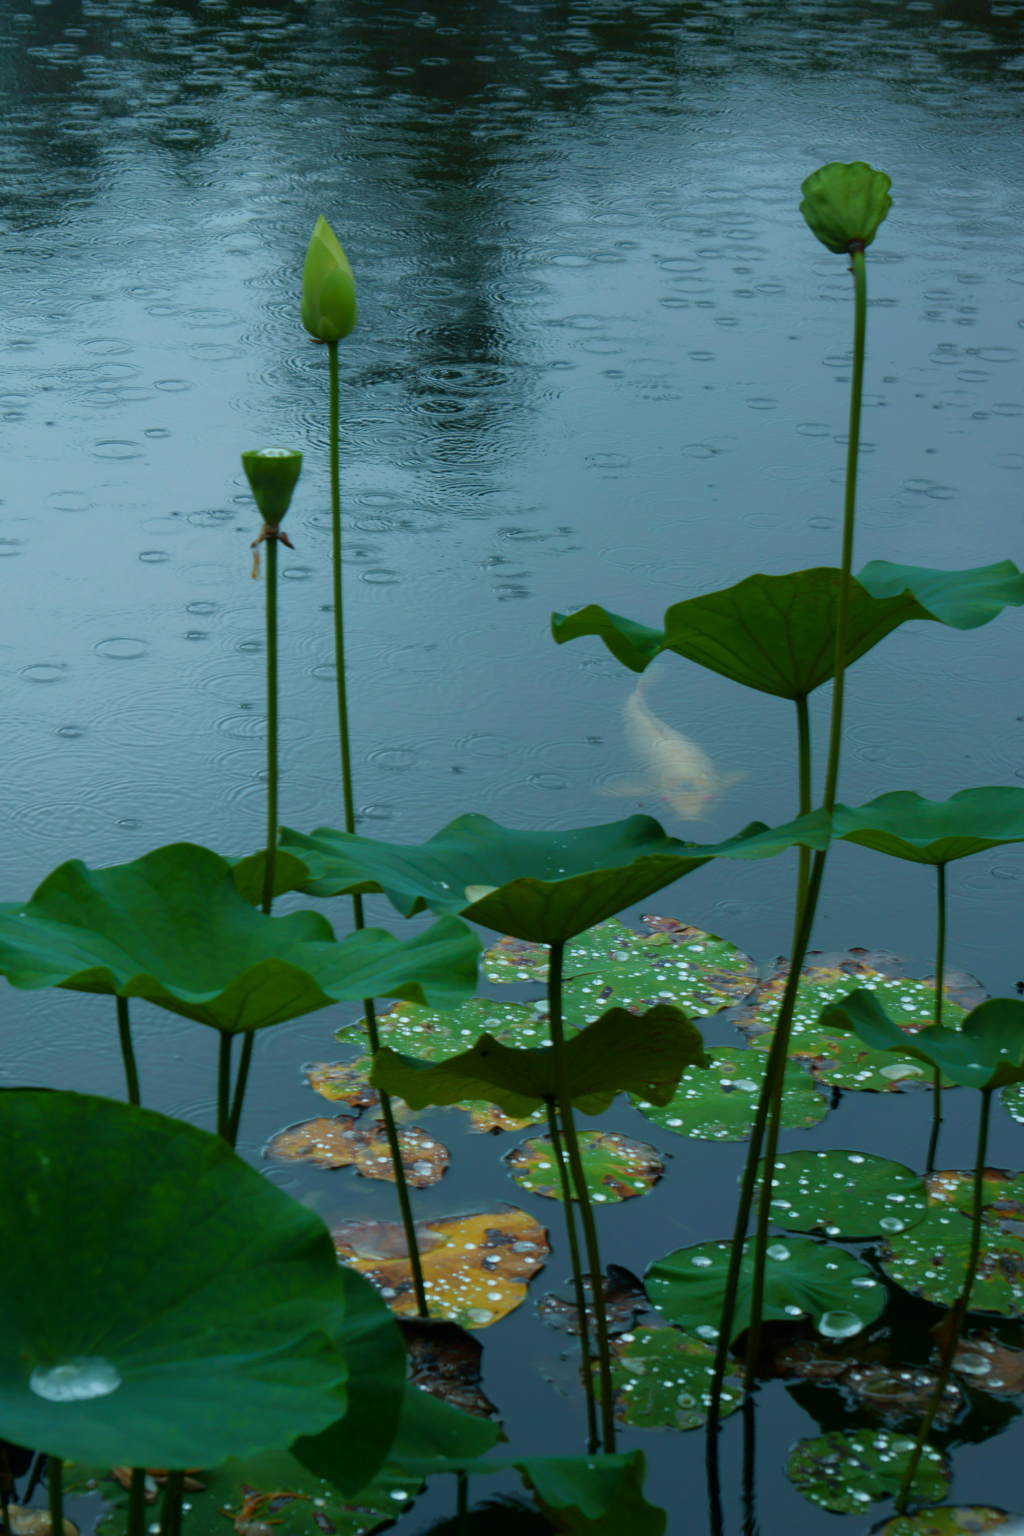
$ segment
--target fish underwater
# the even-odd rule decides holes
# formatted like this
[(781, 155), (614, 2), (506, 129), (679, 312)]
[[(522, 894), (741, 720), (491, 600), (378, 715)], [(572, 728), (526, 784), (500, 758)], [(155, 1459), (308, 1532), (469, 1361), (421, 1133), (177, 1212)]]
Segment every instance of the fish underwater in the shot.
[(702, 821), (727, 787), (741, 779), (743, 774), (720, 774), (706, 752), (696, 743), (657, 717), (646, 702), (644, 694), (652, 679), (649, 673), (628, 697), (623, 708), (623, 726), (628, 745), (641, 770), (640, 776), (605, 788), (602, 793), (632, 798), (657, 798), (666, 803), (680, 819)]

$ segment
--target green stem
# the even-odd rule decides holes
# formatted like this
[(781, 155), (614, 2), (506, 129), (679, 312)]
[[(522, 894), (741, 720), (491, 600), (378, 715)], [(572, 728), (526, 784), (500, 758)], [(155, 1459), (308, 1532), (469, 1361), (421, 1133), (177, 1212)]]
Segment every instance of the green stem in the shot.
[(217, 1134), (230, 1142), (229, 1125), (229, 1105), (231, 1070), (232, 1036), (226, 1031), (221, 1031), (219, 1044), (217, 1094)]
[(346, 832), (354, 833), (355, 821), (347, 698), (344, 638), (339, 453), (339, 403), (338, 342), (328, 342), (330, 397), (330, 415), (329, 440), (332, 523), (333, 597), (337, 703)]
[(184, 1477), (184, 1471), (170, 1471), (166, 1474), (160, 1521), (159, 1536), (180, 1536)]
[[(420, 1254), (408, 1186), (401, 1154), (401, 1148), (390, 1096), (383, 1089), (377, 1089), (396, 1183), (396, 1188), (416, 1299), (418, 1315), (425, 1320), (429, 1315)], [(375, 1055), (380, 1048), (379, 1034), (372, 998), (364, 1001), (364, 1019), (371, 1046), (371, 1052)]]
[(244, 1033), (228, 1122), (227, 1138), (233, 1149), (236, 1145), (246, 1087), (254, 1046), (255, 1031), (249, 1030)]
[(940, 1408), (952, 1369), (957, 1347), (969, 1307), (970, 1296), (977, 1271), (980, 1252), (983, 1205), (983, 1190), (992, 1088), (981, 1089), (982, 1101), (977, 1140), (973, 1197), (971, 1241), (965, 1277), (961, 1293), (948, 1312), (945, 1322), (945, 1344), (939, 1375), (898, 1493), (895, 1509), (898, 1516), (904, 1513), (920, 1458), (936, 1414)]
[(753, 1397), (749, 1397), (742, 1406), (744, 1436), (743, 1441), (742, 1489), (743, 1503), (743, 1536), (757, 1536), (758, 1528), (756, 1509), (756, 1404)]
[(136, 1105), (141, 1103), (139, 1080), (131, 1032), (128, 999), (118, 995), (116, 998), (118, 1029), (129, 1103)]
[(613, 1453), (615, 1448), (615, 1431), (610, 1352), (604, 1290), (604, 1277), (595, 1222), (578, 1142), (566, 1068), (562, 1014), (562, 980), (565, 943), (557, 942), (550, 946), (548, 974), (548, 1016), (561, 1125), (576, 1194), (589, 1268), (599, 1370), (603, 1448), (606, 1453)]
[(271, 912), (274, 890), (276, 851), (278, 832), (278, 646), (277, 623), (277, 569), (278, 539), (270, 535), (266, 540), (266, 572), (265, 581), (266, 603), (267, 710), (267, 775), (268, 779), (266, 852), (262, 901), (262, 910), (268, 916)]
[(145, 1536), (146, 1513), (145, 1490), (146, 1472), (144, 1467), (134, 1467), (131, 1472), (127, 1524), (127, 1536)]
[(48, 1459), (47, 1478), (51, 1536), (63, 1536), (63, 1463), (61, 1458), (50, 1455)]
[(457, 1529), (457, 1536), (465, 1536), (468, 1531), (468, 1474), (464, 1471), (458, 1471), (457, 1476), (457, 1513), (456, 1517)]
[(5, 1536), (11, 1536), (11, 1532), (9, 1516), (9, 1507), (10, 1497), (14, 1490), (14, 1482), (11, 1471), (9, 1458), (6, 1443), (0, 1446), (0, 1528)]
[(558, 1174), (565, 1213), (566, 1229), (578, 1319), (588, 1430), (588, 1452), (592, 1454), (598, 1450), (600, 1442), (598, 1430), (585, 1291), (573, 1207), (573, 1195), (553, 1098), (545, 1099), (549, 1134)]
[[(944, 965), (946, 930), (946, 870), (944, 862), (936, 865), (937, 883), (937, 914), (935, 980), (935, 996), (933, 1019), (934, 1025), (941, 1025), (944, 994)], [(926, 1172), (934, 1172), (935, 1159), (942, 1120), (942, 1093), (940, 1068), (935, 1067), (933, 1071), (932, 1124), (927, 1159)]]
[[(811, 777), (812, 765), (809, 715), (807, 694), (797, 695), (794, 701), (797, 713), (799, 797), (799, 814), (803, 816), (811, 811), (812, 782)], [(811, 849), (801, 844), (798, 849), (798, 862), (797, 900), (795, 914), (795, 928), (798, 924), (805, 903), (810, 870)]]

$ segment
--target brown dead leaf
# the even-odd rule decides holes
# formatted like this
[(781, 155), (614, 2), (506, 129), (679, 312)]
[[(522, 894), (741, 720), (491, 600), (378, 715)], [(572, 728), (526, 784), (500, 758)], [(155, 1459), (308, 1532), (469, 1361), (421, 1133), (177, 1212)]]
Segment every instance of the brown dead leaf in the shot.
[[(160, 1489), (165, 1485), (168, 1473), (166, 1468), (145, 1468), (144, 1501), (150, 1504), (156, 1501)], [(127, 1491), (131, 1490), (132, 1470), (131, 1466), (116, 1466), (111, 1469), (111, 1478)], [(201, 1469), (189, 1469), (185, 1472), (183, 1485), (186, 1491), (193, 1492), (205, 1491), (207, 1485), (197, 1476)]]
[(954, 1359), (954, 1368), (970, 1386), (1000, 1397), (1009, 1396), (1024, 1392), (1024, 1350), (1003, 1344), (988, 1331), (965, 1335), (960, 1339)]
[[(320, 1118), (290, 1127), (276, 1135), (267, 1146), (266, 1155), (289, 1161), (310, 1161), (322, 1168), (354, 1167), (365, 1177), (395, 1182), (395, 1178), (385, 1127), (381, 1121), (359, 1126), (347, 1115), (334, 1119)], [(398, 1132), (403, 1165), (408, 1183), (415, 1188), (426, 1188), (438, 1182), (449, 1164), (448, 1150), (432, 1134), (413, 1125)]]
[[(605, 1306), (609, 1334), (614, 1336), (632, 1329), (638, 1317), (651, 1308), (641, 1280), (626, 1268), (613, 1264), (608, 1264), (605, 1277)], [(536, 1312), (540, 1320), (553, 1329), (575, 1336), (579, 1333), (578, 1310), (574, 1299), (554, 1293), (547, 1293), (537, 1301)], [(590, 1340), (594, 1339), (594, 1316), (592, 1303), (586, 1306)], [(585, 1295), (590, 1295), (590, 1276), (584, 1276)]]
[(302, 1068), (311, 1088), (332, 1102), (342, 1102), (357, 1111), (378, 1106), (379, 1099), (376, 1091), (372, 1088), (360, 1063), (351, 1062), (347, 1063), (311, 1063)]
[[(474, 1329), (491, 1325), (523, 1303), (528, 1283), (549, 1254), (546, 1231), (526, 1211), (500, 1204), (489, 1211), (416, 1223), (430, 1314)], [(333, 1230), (335, 1245), (342, 1261), (370, 1279), (398, 1316), (411, 1315), (416, 1311), (411, 1272), (399, 1224), (347, 1222)]]
[(407, 1345), (410, 1381), (451, 1406), (478, 1417), (490, 1418), (499, 1412), (483, 1392), (481, 1366), (483, 1347), (477, 1339), (455, 1323), (403, 1317), (399, 1324)]
[[(27, 1508), (14, 1504), (8, 1504), (8, 1521), (12, 1536), (51, 1536), (52, 1524), (48, 1509), (35, 1507)], [(65, 1517), (63, 1521), (64, 1536), (79, 1536), (79, 1527)]]
[[(906, 1420), (920, 1420), (929, 1406), (938, 1378), (937, 1371), (884, 1358), (894, 1344), (889, 1336), (852, 1349), (840, 1343), (830, 1344), (815, 1338), (784, 1339), (780, 1347), (776, 1349), (765, 1374), (791, 1380), (815, 1382), (838, 1387), (852, 1408), (859, 1407), (879, 1415), (885, 1423), (894, 1425)], [(948, 1384), (935, 1422), (941, 1427), (948, 1427), (963, 1406), (965, 1396), (955, 1383)]]

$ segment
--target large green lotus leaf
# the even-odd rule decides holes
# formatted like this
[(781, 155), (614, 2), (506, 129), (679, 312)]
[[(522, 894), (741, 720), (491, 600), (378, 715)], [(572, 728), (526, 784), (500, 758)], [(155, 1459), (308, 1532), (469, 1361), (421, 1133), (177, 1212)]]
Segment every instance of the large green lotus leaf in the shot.
[(144, 998), (176, 1013), (229, 1033), (267, 1027), (342, 1000), (379, 995), (401, 996), (443, 1007), (459, 1003), (475, 989), (479, 942), (463, 924), (450, 916), (402, 943), (381, 929), (363, 929), (338, 943), (327, 920), (312, 911), (271, 918), (256, 910), (237, 892), (228, 862), (199, 845), (180, 843), (160, 848), (129, 864), (93, 871), (79, 861), (69, 861), (50, 874), (27, 904), (0, 903), (0, 970), (16, 988), (55, 987)]
[[(251, 905), (257, 906), (263, 901), (266, 858), (266, 849), (261, 849), (257, 853), (228, 861), (232, 867), (232, 877), (239, 892)], [(311, 872), (306, 863), (281, 849), (275, 852), (274, 882), (272, 896), (277, 896), (296, 890), (309, 880)]]
[[(890, 1238), (879, 1254), (885, 1272), (905, 1288), (938, 1305), (948, 1306), (960, 1295), (966, 1274), (971, 1240), (971, 1208), (973, 1201), (973, 1171), (938, 1172), (926, 1179), (929, 1207), (925, 1219), (909, 1231)], [(1024, 1175), (1010, 1175), (1001, 1170), (986, 1170), (983, 1189), (983, 1229), (978, 1270), (971, 1292), (971, 1310), (1024, 1317)]]
[[(848, 1431), (832, 1431), (820, 1437), (798, 1441), (789, 1455), (786, 1472), (796, 1488), (812, 1502), (833, 1512), (847, 1514), (861, 1512), (873, 1501), (890, 1498), (899, 1491), (915, 1442), (913, 1437), (880, 1429), (856, 1429)], [(948, 1493), (951, 1469), (938, 1452), (926, 1444), (912, 1483), (912, 1497), (917, 1501), (938, 1501)]]
[[(677, 1134), (705, 1140), (744, 1141), (751, 1134), (767, 1067), (767, 1057), (762, 1053), (730, 1047), (716, 1047), (708, 1050), (709, 1069), (685, 1071), (673, 1097), (662, 1107), (634, 1097), (634, 1103), (648, 1120)], [(787, 1062), (784, 1078), (781, 1123), (784, 1129), (805, 1129), (817, 1124), (829, 1111), (828, 1102), (816, 1088), (812, 1076), (798, 1063)]]
[[(573, 1102), (584, 1114), (598, 1114), (607, 1108), (618, 1091), (637, 1092), (654, 1102), (669, 1100), (684, 1068), (705, 1062), (701, 1035), (680, 1010), (661, 1004), (639, 1019), (621, 1009), (612, 1009), (588, 1029), (565, 1042), (564, 1053), (569, 1091)], [(512, 1116), (527, 1113), (558, 1093), (552, 1048), (512, 1049), (484, 1033), (469, 1050), (436, 1065), (384, 1048), (375, 1055), (371, 1080), (375, 1086), (403, 1098), (412, 1109), (455, 1103), (484, 1092)]]
[(875, 991), (856, 990), (822, 1014), (822, 1023), (853, 1029), (860, 1040), (875, 1050), (902, 1049), (939, 1070), (953, 1082), (979, 1089), (993, 1089), (1024, 1081), (1024, 1000), (1001, 998), (987, 1000), (969, 1013), (958, 1031), (943, 1025), (921, 1029), (910, 1042), (881, 1006)]
[(911, 1515), (895, 1516), (874, 1529), (874, 1536), (986, 1536), (992, 1532), (1004, 1532), (1006, 1536), (1021, 1528), (1021, 1517), (994, 1507), (984, 1506), (943, 1506)]
[[(886, 1304), (886, 1291), (861, 1263), (842, 1250), (823, 1245), (807, 1237), (788, 1237), (770, 1242), (766, 1258), (763, 1318), (782, 1321), (807, 1316), (826, 1338), (851, 1337), (875, 1320)], [(653, 1263), (646, 1272), (646, 1287), (653, 1304), (669, 1320), (708, 1339), (717, 1337), (731, 1244), (724, 1240), (680, 1249)], [(751, 1301), (752, 1241), (745, 1241), (733, 1326), (735, 1339), (748, 1326)]]
[(616, 1455), (570, 1458), (529, 1458), (516, 1464), (542, 1512), (562, 1536), (663, 1536), (668, 1520), (665, 1511), (648, 1503), (642, 1496), (646, 1462), (642, 1452), (635, 1450)]
[[(816, 568), (779, 576), (752, 575), (731, 588), (679, 602), (665, 612), (663, 630), (645, 627), (592, 604), (573, 614), (552, 616), (552, 631), (557, 644), (591, 634), (600, 637), (621, 663), (640, 673), (663, 651), (670, 650), (753, 689), (786, 698), (805, 696), (832, 677), (840, 572), (834, 568)], [(1024, 580), (1011, 561), (956, 573), (872, 562), (852, 580), (846, 664), (852, 664), (904, 621), (931, 619), (965, 630), (986, 623), (1006, 606), (1024, 604)]]
[(456, 818), (421, 847), (391, 844), (319, 827), (310, 837), (284, 828), (281, 845), (308, 864), (318, 876), (302, 887), (306, 893), (324, 897), (356, 892), (383, 892), (404, 917), (428, 908), (436, 913), (459, 914), (499, 932), (542, 943), (562, 942), (700, 867), (712, 855), (690, 856), (689, 845), (668, 836), (654, 819), (637, 815), (615, 823), (567, 831), (521, 831), (505, 828), (477, 813)]
[[(0, 1094), (0, 1128), (5, 1174), (0, 1190), (3, 1230), (19, 1237), (8, 1245), (0, 1281), (0, 1436), (83, 1462), (180, 1467), (209, 1465), (326, 1430), (344, 1409), (346, 1293), (329, 1235), (319, 1220), (237, 1158), (220, 1138), (137, 1107), (98, 1098), (39, 1090), (7, 1090)], [(360, 1302), (352, 1321), (356, 1343), (365, 1346), (368, 1306)]]
[[(684, 1430), (699, 1428), (705, 1423), (710, 1400), (710, 1381), (714, 1366), (714, 1351), (708, 1344), (676, 1328), (641, 1326), (613, 1340), (612, 1381), (618, 1418), (633, 1428), (667, 1427)], [(722, 1396), (722, 1417), (738, 1410), (742, 1399), (742, 1371), (730, 1363)]]
[(770, 1216), (777, 1225), (799, 1232), (822, 1232), (829, 1237), (854, 1240), (903, 1231), (923, 1220), (928, 1208), (924, 1181), (906, 1166), (871, 1154), (845, 1150), (811, 1151), (790, 1151), (776, 1161)]
[[(907, 1082), (925, 1082), (931, 1076), (912, 1051), (912, 1043), (934, 1015), (934, 989), (932, 984), (909, 978), (889, 978), (869, 966), (852, 961), (842, 966), (807, 966), (802, 972), (797, 992), (788, 1055), (809, 1065), (818, 1080), (830, 1086), (863, 1091), (900, 1091)], [(881, 1047), (852, 1032), (839, 1010), (857, 989), (878, 1000), (898, 1022), (905, 1041), (904, 1049)], [(742, 1024), (756, 1050), (769, 1050), (786, 983), (786, 969), (782, 969), (761, 987), (744, 1012)], [(947, 983), (942, 1016), (956, 1027), (967, 1013), (953, 1000)]]
[(1000, 845), (1024, 840), (1024, 788), (1001, 786), (962, 790), (945, 801), (935, 802), (909, 791), (895, 791), (881, 796), (860, 807), (836, 806), (833, 816), (833, 836), (901, 859), (924, 864), (944, 864)]
[[(649, 1193), (664, 1173), (664, 1164), (653, 1147), (616, 1132), (582, 1132), (578, 1138), (581, 1161), (588, 1190), (593, 1201), (598, 1204), (615, 1203)], [(503, 1157), (513, 1179), (520, 1187), (540, 1196), (561, 1200), (563, 1195), (549, 1135), (527, 1140)]]

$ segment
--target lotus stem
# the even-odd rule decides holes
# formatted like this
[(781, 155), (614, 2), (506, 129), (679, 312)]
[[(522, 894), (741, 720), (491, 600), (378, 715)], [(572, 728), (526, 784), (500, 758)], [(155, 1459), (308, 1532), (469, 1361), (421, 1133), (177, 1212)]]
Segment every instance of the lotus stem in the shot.
[(232, 1035), (226, 1031), (220, 1031), (218, 1062), (217, 1101), (217, 1134), (230, 1143), (230, 1112), (229, 1108), (232, 1046)]
[(467, 1536), (468, 1530), (468, 1475), (463, 1469), (457, 1473), (457, 1511), (456, 1516), (457, 1536)]
[(10, 1463), (6, 1443), (0, 1446), (0, 1528), (3, 1532), (3, 1536), (11, 1536), (9, 1513), (9, 1504), (10, 1496), (14, 1490), (14, 1482), (11, 1472)]
[(159, 1532), (159, 1536), (180, 1536), (184, 1479), (184, 1471), (170, 1471), (166, 1474)]
[(47, 1470), (48, 1502), (50, 1520), (51, 1536), (63, 1536), (64, 1527), (63, 1520), (63, 1463), (61, 1457), (50, 1455), (48, 1459)]
[[(811, 777), (812, 762), (809, 715), (807, 695), (803, 694), (794, 699), (797, 715), (799, 777), (799, 814), (803, 816), (811, 811), (812, 782)], [(805, 902), (810, 869), (811, 849), (801, 844), (798, 848), (798, 874), (795, 925), (799, 923), (799, 916)]]
[(742, 1491), (743, 1505), (743, 1536), (757, 1536), (758, 1526), (756, 1511), (756, 1427), (755, 1404), (753, 1398), (748, 1398), (742, 1406), (744, 1435), (743, 1444)]
[(146, 1472), (144, 1467), (136, 1467), (131, 1470), (127, 1523), (127, 1536), (145, 1536), (146, 1512), (145, 1494)]
[(595, 1223), (579, 1147), (565, 1064), (562, 1012), (562, 981), (565, 943), (559, 941), (550, 946), (548, 973), (548, 1019), (557, 1088), (560, 1120), (578, 1205), (589, 1267), (599, 1369), (603, 1450), (612, 1454), (615, 1449), (615, 1432), (610, 1353), (604, 1292), (604, 1276)]
[(228, 1121), (227, 1138), (233, 1149), (236, 1145), (247, 1081), (254, 1047), (255, 1031), (251, 1030), (244, 1032), (236, 1076), (234, 1089)]
[(119, 1037), (129, 1103), (137, 1106), (141, 1104), (139, 1080), (131, 1032), (128, 999), (117, 995), (116, 1002)]
[(968, 1310), (971, 1292), (976, 1277), (980, 1252), (983, 1203), (983, 1190), (992, 1088), (981, 1089), (982, 1102), (979, 1120), (974, 1177), (971, 1243), (962, 1291), (947, 1314), (944, 1329), (945, 1341), (939, 1375), (905, 1472), (895, 1504), (897, 1516), (904, 1513), (918, 1465), (935, 1417), (941, 1405)]
[(588, 1433), (588, 1452), (592, 1454), (599, 1449), (600, 1441), (598, 1429), (584, 1285), (573, 1206), (572, 1190), (553, 1098), (545, 1099), (550, 1139), (558, 1173), (565, 1212), (566, 1230), (579, 1325), (583, 1378), (585, 1392)]
[[(936, 865), (937, 889), (936, 959), (935, 964), (935, 996), (933, 1019), (934, 1025), (941, 1025), (944, 993), (944, 963), (946, 932), (946, 868), (944, 862)], [(941, 1070), (937, 1067), (933, 1068), (932, 1121), (926, 1167), (928, 1173), (933, 1173), (942, 1117), (942, 1099)]]
[(277, 576), (278, 538), (272, 537), (266, 540), (266, 570), (265, 581), (266, 603), (267, 709), (267, 833), (262, 904), (262, 911), (268, 916), (271, 911), (274, 891), (276, 851), (278, 831), (278, 663), (277, 606)]

